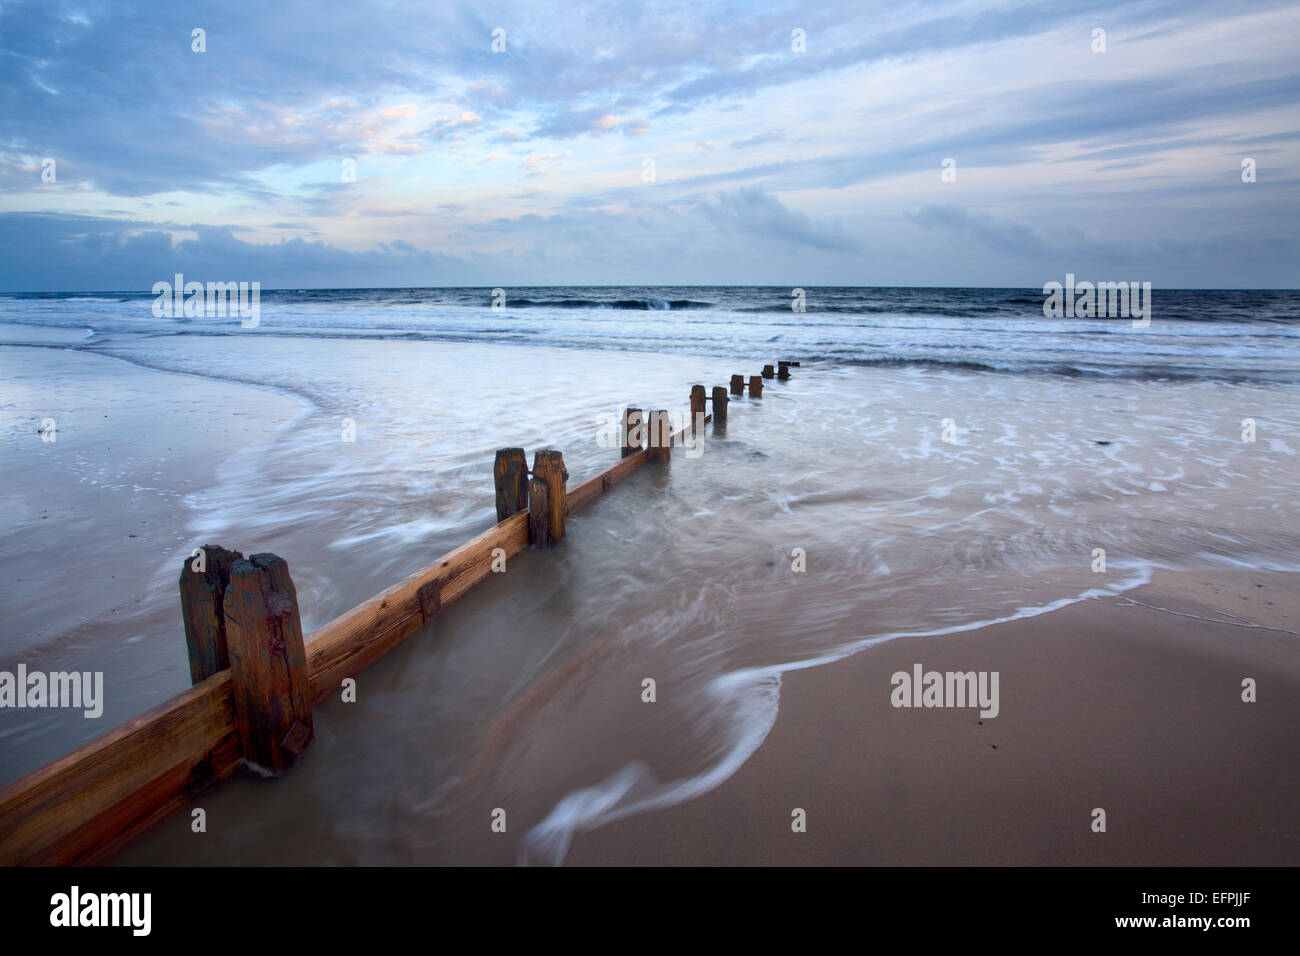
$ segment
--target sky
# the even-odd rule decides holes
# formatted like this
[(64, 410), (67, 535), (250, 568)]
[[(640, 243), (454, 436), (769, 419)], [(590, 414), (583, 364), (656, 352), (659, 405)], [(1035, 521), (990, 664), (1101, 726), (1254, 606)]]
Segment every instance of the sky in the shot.
[(566, 285), (882, 285), (1038, 287), (1071, 274), (1092, 281), (1151, 281), (1156, 288), (1300, 287), (1300, 4), (1193, 0), (855, 3), (665, 2), (524, 3), (74, 2), (0, 2), (0, 291), (146, 290), (181, 271), (189, 281), (259, 281), (263, 288)]

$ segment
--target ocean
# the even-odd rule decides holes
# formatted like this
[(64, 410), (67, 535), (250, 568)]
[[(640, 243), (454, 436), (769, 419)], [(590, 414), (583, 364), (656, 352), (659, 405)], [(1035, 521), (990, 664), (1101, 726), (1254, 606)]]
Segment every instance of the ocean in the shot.
[[(235, 318), (156, 318), (151, 293), (0, 295), (0, 489), (6, 533), (0, 546), (0, 665), (104, 671), (106, 704), (101, 722), (49, 711), (0, 713), (0, 783), (30, 770), (189, 685), (175, 583), (183, 559), (200, 544), (282, 554), (290, 565), (308, 631), (371, 596), (492, 524), (492, 455), (498, 447), (561, 448), (574, 483), (617, 459), (598, 436), (623, 405), (683, 410), (692, 384), (721, 385), (782, 359), (802, 362), (789, 382), (768, 381), (762, 400), (735, 399), (726, 432), (707, 432), (703, 455), (644, 470), (572, 522), (563, 547), (525, 554), (360, 678), (358, 704), (330, 701), (317, 709), (317, 739), (302, 766), (272, 786), (238, 782), (207, 799), (236, 823), (196, 848), (170, 823), (127, 852), (131, 862), (561, 862), (573, 835), (615, 818), (682, 802), (721, 783), (760, 745), (780, 706), (781, 676), (904, 635), (946, 636), (1140, 586), (1158, 568), (1300, 569), (1295, 453), (1300, 447), (1300, 292), (1155, 290), (1148, 328), (1123, 319), (1045, 319), (1038, 290), (806, 288), (800, 313), (789, 288), (508, 287), (499, 311), (491, 289), (264, 290), (256, 329)], [(514, 792), (510, 837), (483, 849), (489, 811)], [(649, 709), (639, 698), (644, 677), (656, 678), (660, 701)]]
[(1295, 382), (1300, 363), (1300, 293), (1289, 290), (1155, 290), (1152, 327), (1137, 329), (1120, 318), (1045, 319), (1043, 294), (1035, 289), (804, 288), (804, 312), (792, 311), (793, 290), (782, 287), (625, 287), (512, 287), (498, 297), (488, 288), (263, 290), (259, 298), (267, 321), (255, 330), (242, 329), (237, 318), (155, 319), (153, 293), (25, 293), (0, 295), (0, 318), (27, 326), (80, 330), (89, 346), (107, 343), (120, 336), (235, 335), (396, 338), (744, 357), (774, 347), (809, 360), (868, 365), (952, 367), (973, 370), (1172, 379), (1210, 377), (1238, 380)]

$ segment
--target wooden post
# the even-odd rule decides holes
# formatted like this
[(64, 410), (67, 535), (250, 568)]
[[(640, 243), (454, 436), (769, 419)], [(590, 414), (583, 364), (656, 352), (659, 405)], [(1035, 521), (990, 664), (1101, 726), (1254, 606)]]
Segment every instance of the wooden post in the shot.
[(778, 378), (781, 380), (790, 380), (789, 364), (785, 362), (778, 362)]
[(546, 480), (534, 476), (529, 483), (529, 498), (530, 502), (529, 523), (529, 544), (535, 547), (544, 547), (550, 543), (548, 523), (549, 509), (549, 490)]
[(704, 419), (707, 415), (706, 402), (707, 401), (705, 388), (702, 384), (692, 386), (690, 397), (690, 420), (687, 426), (693, 431), (698, 428), (702, 427)]
[(183, 622), (189, 659), (192, 684), (196, 684), (229, 666), (223, 602), (232, 563), (243, 558), (241, 553), (206, 544), (198, 555), (185, 558), (179, 582)]
[(715, 430), (726, 426), (729, 399), (727, 389), (721, 386), (715, 386), (712, 390), (713, 416), (713, 423)]
[(313, 738), (310, 683), (295, 588), (284, 560), (271, 553), (259, 553), (232, 563), (224, 603), (235, 715), (243, 758), (256, 770), (273, 775), (282, 772)]
[(553, 449), (546, 449), (535, 452), (533, 471), (534, 477), (543, 479), (547, 486), (547, 531), (549, 543), (559, 543), (565, 538), (565, 520), (567, 513), (567, 500), (566, 483), (568, 476), (561, 452)]
[(526, 454), (523, 448), (506, 448), (497, 450), (494, 466), (497, 518), (498, 523), (528, 507), (528, 484)]
[(621, 457), (626, 457), (639, 451), (643, 444), (644, 418), (642, 409), (626, 408), (624, 414), (621, 442)]
[(743, 395), (744, 385), (744, 377), (739, 374), (732, 374), (730, 382), (730, 391), (732, 395), (739, 396)]
[(751, 375), (749, 381), (748, 394), (750, 398), (761, 398), (763, 389), (762, 378), (757, 375)]
[(790, 367), (800, 367), (800, 362), (796, 361), (786, 361), (782, 363)]
[(769, 380), (773, 378), (775, 373), (772, 365), (764, 365), (762, 372), (762, 377)]
[(650, 460), (667, 463), (670, 459), (670, 449), (672, 432), (670, 416), (667, 410), (657, 410), (652, 412), (650, 416), (649, 441), (647, 456)]

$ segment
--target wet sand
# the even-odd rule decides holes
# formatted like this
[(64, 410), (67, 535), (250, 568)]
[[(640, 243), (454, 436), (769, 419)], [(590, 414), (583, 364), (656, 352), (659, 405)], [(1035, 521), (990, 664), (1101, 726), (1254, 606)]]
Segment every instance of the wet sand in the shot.
[[(1257, 387), (1232, 391), (1234, 409), (1270, 408), (1268, 437), (1245, 444), (1210, 383), (1185, 387), (812, 366), (757, 400), (735, 402), (728, 435), (710, 431), (706, 455), (643, 471), (573, 522), (564, 548), (524, 553), (359, 678), (358, 701), (323, 700), (314, 712), (317, 739), (292, 772), (273, 782), (242, 777), (202, 797), (212, 831), (198, 838), (178, 813), (114, 862), (176, 865), (856, 862), (1073, 862), (1104, 851), (1108, 862), (1295, 860), (1295, 712), (1278, 712), (1297, 692), (1295, 634), (1244, 627), (1214, 606), (1293, 633), (1284, 576), (1224, 570), (1231, 563), (1291, 567), (1298, 540), (1291, 515), (1293, 421), (1282, 393)], [(636, 394), (674, 408), (697, 373), (711, 382), (717, 361), (448, 344), (225, 339), (138, 346), (146, 370), (94, 355), (10, 348), (7, 438), (16, 452), (4, 506), (20, 519), (2, 557), (21, 570), (4, 604), (43, 626), (3, 631), (10, 660), (104, 671), (109, 706), (100, 722), (61, 712), (4, 712), (0, 773), (17, 776), (188, 684), (175, 592), (176, 566), (195, 541), (280, 553), (291, 563), (307, 631), (487, 527), (492, 448), (555, 439), (576, 481), (611, 460), (592, 432), (631, 369), (647, 369)], [(1002, 713), (981, 725), (970, 710), (893, 710), (888, 676), (919, 661), (926, 669), (999, 671)], [(502, 401), (498, 369), (541, 357), (562, 373), (527, 416), (482, 413)], [(77, 578), (79, 600), (40, 610), (76, 555), (113, 554), (108, 580)], [(1136, 608), (1115, 594), (1146, 579), (1147, 563), (1219, 569), (1161, 576), (1131, 597), (1195, 617)], [(999, 626), (948, 633), (1107, 589), (1113, 595)], [(947, 409), (965, 409), (960, 442), (943, 443), (937, 425)], [(281, 393), (201, 377), (215, 363)], [(58, 443), (43, 444), (33, 430), (45, 413), (60, 420)], [(1241, 676), (1261, 681), (1260, 704), (1239, 704)], [(586, 405), (568, 394), (583, 364), (590, 367)], [(1109, 575), (1087, 567), (1099, 542), (1112, 554)], [(327, 407), (306, 415), (288, 394), (313, 395)], [(808, 811), (808, 833), (790, 834), (792, 808)], [(1091, 809), (1108, 810), (1108, 833), (1091, 834)], [(936, 634), (887, 642), (843, 656), (884, 634)], [(509, 811), (508, 833), (488, 827), (497, 808)], [(357, 442), (340, 437), (344, 416), (356, 416)], [(658, 702), (642, 701), (644, 678), (658, 680)], [(792, 566), (793, 548), (807, 552), (807, 574)]]
[[(1159, 572), (1151, 584), (1124, 596), (1096, 598), (1043, 615), (942, 638), (904, 638), (878, 645), (842, 661), (783, 675), (779, 716), (761, 748), (722, 786), (688, 803), (619, 820), (574, 837), (568, 864), (1085, 865), (1295, 865), (1300, 862), (1300, 636), (1300, 593), (1293, 574)], [(999, 671), (1000, 713), (982, 721), (975, 709), (894, 708), (889, 675), (920, 662), (928, 670)], [(1242, 679), (1257, 681), (1257, 703), (1242, 702)], [(792, 832), (792, 810), (806, 810), (807, 832)], [(1106, 810), (1106, 832), (1093, 832), (1094, 808)]]
[[(13, 670), (20, 661), (33, 670), (103, 671), (107, 690), (104, 712), (98, 720), (59, 710), (0, 710), (0, 783), (7, 783), (187, 687), (189, 676), (175, 593), (177, 572), (186, 555), (205, 541), (190, 528), (193, 515), (203, 509), (225, 461), (265, 441), (303, 412), (303, 405), (288, 396), (237, 384), (146, 369), (94, 353), (39, 347), (0, 346), (0, 516), (5, 532), (0, 541), (0, 669)], [(50, 442), (37, 432), (47, 417), (57, 424)]]

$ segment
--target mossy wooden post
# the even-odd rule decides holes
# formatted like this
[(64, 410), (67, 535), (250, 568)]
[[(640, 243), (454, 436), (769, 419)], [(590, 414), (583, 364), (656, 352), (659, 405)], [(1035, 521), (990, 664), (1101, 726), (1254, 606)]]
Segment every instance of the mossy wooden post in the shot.
[(543, 547), (550, 543), (548, 520), (549, 520), (549, 491), (547, 481), (541, 478), (535, 477), (529, 481), (529, 499), (530, 503), (529, 520), (529, 544), (535, 547)]
[(553, 449), (545, 449), (535, 452), (533, 471), (534, 478), (539, 478), (545, 481), (547, 486), (547, 534), (549, 543), (557, 544), (565, 538), (565, 521), (567, 513), (567, 498), (566, 483), (568, 476), (561, 452)]
[(778, 379), (783, 380), (790, 380), (789, 363), (781, 360), (778, 364)]
[(621, 442), (621, 457), (626, 457), (639, 451), (642, 447), (643, 441), (644, 421), (642, 409), (626, 408), (624, 414)]
[(690, 420), (688, 427), (693, 431), (701, 427), (707, 414), (706, 404), (707, 400), (705, 386), (699, 384), (692, 386), (690, 396)]
[(749, 380), (748, 395), (751, 398), (761, 398), (763, 389), (762, 378), (758, 375), (752, 375)]
[(713, 423), (715, 430), (726, 426), (729, 399), (727, 389), (721, 386), (716, 386), (712, 389)]
[(739, 374), (732, 374), (730, 381), (730, 391), (732, 395), (741, 396), (744, 390), (744, 377)]
[(762, 374), (762, 378), (771, 380), (770, 379), (774, 378), (775, 373), (773, 365), (768, 364), (763, 366)]
[(649, 442), (647, 456), (649, 460), (667, 463), (670, 459), (670, 451), (672, 431), (671, 420), (667, 410), (656, 410), (651, 413), (649, 428)]
[(498, 523), (528, 507), (528, 483), (526, 453), (523, 448), (506, 448), (497, 450), (494, 466), (497, 519)]
[(182, 615), (189, 660), (192, 684), (196, 684), (230, 666), (229, 661), (223, 603), (232, 563), (243, 558), (241, 553), (206, 544), (200, 550), (200, 555), (192, 555), (185, 559), (179, 581)]
[(258, 553), (232, 563), (224, 606), (236, 723), (244, 760), (262, 773), (277, 774), (284, 771), (313, 738), (311, 692), (295, 588), (284, 559), (270, 553)]

